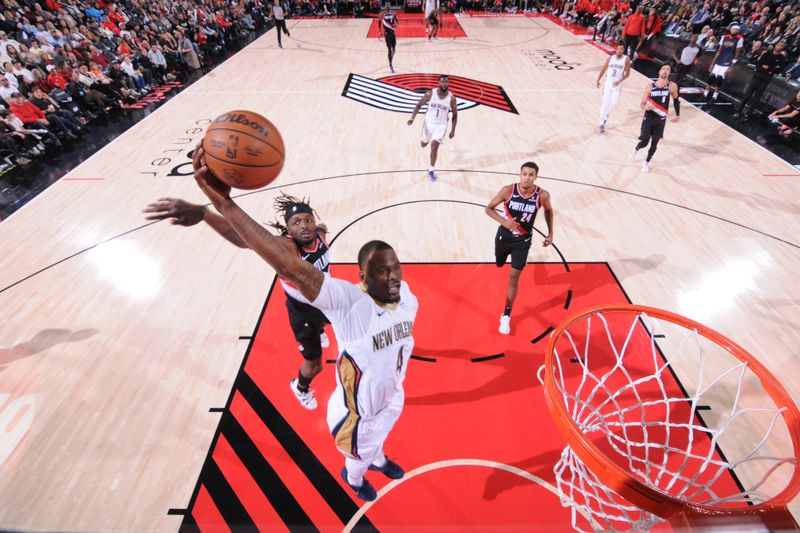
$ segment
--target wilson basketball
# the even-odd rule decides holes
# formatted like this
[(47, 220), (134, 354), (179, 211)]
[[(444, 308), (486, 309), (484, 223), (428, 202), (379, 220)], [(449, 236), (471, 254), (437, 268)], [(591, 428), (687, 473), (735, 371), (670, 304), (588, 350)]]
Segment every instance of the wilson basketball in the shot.
[(275, 126), (264, 117), (251, 111), (236, 110), (225, 113), (214, 119), (204, 137), (203, 144), (206, 164), (210, 171), (219, 179), (232, 187), (245, 190), (261, 188), (273, 182), (278, 176), (284, 164), (285, 150), (283, 139)]

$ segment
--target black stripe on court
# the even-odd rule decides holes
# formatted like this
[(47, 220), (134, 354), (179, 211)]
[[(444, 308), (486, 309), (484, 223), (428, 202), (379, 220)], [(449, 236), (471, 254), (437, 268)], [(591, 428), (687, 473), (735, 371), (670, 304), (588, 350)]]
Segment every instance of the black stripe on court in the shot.
[(233, 531), (256, 531), (256, 526), (224, 476), (216, 462), (211, 458), (206, 463), (201, 474), (202, 482), (228, 527)]
[[(179, 529), (179, 533), (201, 533), (199, 528), (192, 514), (187, 511)], [(200, 486), (198, 483), (198, 487)]]
[(329, 364), (335, 364), (337, 360), (335, 359), (326, 359), (325, 362)]
[(711, 410), (711, 406), (707, 405), (698, 405), (696, 408), (697, 411), (709, 411)]
[(555, 328), (551, 325), (543, 332), (539, 335), (533, 339), (531, 341), (532, 345), (537, 343), (552, 332)]
[(666, 335), (664, 334), (657, 334), (653, 335), (653, 338), (659, 339), (660, 338), (666, 338)]
[(291, 530), (300, 529), (304, 531), (314, 532), (318, 531), (310, 518), (303, 510), (296, 499), (280, 478), (274, 469), (263, 456), (247, 433), (233, 416), (229, 415), (224, 418), (221, 425), (221, 432), (228, 441), (235, 452), (283, 522)]
[(426, 357), (412, 354), (410, 357), (410, 359), (426, 362), (430, 362), (434, 363), (438, 360), (435, 358)]
[[(241, 372), (238, 382), (238, 390), (249, 403), (297, 466), (322, 496), (343, 524), (347, 524), (359, 508), (350, 496), (319, 460), (291, 426), (253, 381), (246, 372)], [(358, 523), (363, 523), (364, 531), (378, 531), (366, 518)]]
[(250, 340), (252, 337), (248, 335), (244, 336), (239, 336), (238, 339), (241, 340)]
[(209, 408), (209, 412), (212, 413), (221, 413), (225, 411), (225, 408), (223, 407), (211, 407), (213, 408)]
[(582, 361), (582, 359), (580, 358), (570, 358), (570, 363), (581, 363)]
[(564, 306), (565, 310), (569, 308), (573, 294), (573, 290), (569, 288)]
[(181, 515), (179, 516), (187, 515), (188, 511), (187, 509), (180, 509), (170, 508), (167, 513), (169, 515)]
[(498, 353), (500, 354), (495, 354), (493, 355), (474, 358), (471, 359), (471, 362), (475, 363), (498, 359), (504, 357), (506, 353)]

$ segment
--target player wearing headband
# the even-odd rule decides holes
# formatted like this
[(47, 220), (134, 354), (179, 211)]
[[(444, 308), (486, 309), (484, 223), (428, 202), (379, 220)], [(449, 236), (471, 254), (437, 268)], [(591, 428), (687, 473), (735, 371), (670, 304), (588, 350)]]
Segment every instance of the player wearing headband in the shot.
[[(286, 303), (290, 325), (304, 360), (297, 377), (291, 380), (290, 387), (301, 405), (307, 409), (316, 409), (317, 402), (310, 387), (311, 381), (322, 369), (322, 349), (330, 344), (323, 327), (330, 322), (321, 311), (286, 294)], [(285, 247), (321, 271), (328, 273), (330, 263), (327, 244), (325, 240), (327, 229), (324, 224), (317, 224), (315, 214), (307, 200), (283, 194), (274, 200), (276, 212), (283, 218), (283, 222), (274, 222), (269, 225), (278, 230), (285, 238)], [(192, 226), (204, 221), (228, 241), (241, 248), (249, 248), (224, 218), (203, 206), (172, 198), (161, 198), (158, 202), (152, 203), (144, 210), (148, 220), (172, 219), (175, 225)], [(285, 292), (295, 289), (291, 283), (279, 278)]]

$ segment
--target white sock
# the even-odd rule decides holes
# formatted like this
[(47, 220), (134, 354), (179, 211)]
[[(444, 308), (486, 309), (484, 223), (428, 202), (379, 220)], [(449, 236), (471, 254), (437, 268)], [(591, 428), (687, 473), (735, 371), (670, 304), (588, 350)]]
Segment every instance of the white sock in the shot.
[(385, 455), (379, 459), (373, 462), (372, 465), (376, 466), (378, 468), (383, 468), (385, 467), (387, 463), (387, 459)]
[(429, 168), (429, 172), (434, 172), (434, 170), (435, 170), (433, 166), (430, 166)]
[(347, 479), (349, 484), (356, 487), (360, 487), (363, 483), (363, 476), (362, 478), (357, 480), (351, 476), (348, 471)]

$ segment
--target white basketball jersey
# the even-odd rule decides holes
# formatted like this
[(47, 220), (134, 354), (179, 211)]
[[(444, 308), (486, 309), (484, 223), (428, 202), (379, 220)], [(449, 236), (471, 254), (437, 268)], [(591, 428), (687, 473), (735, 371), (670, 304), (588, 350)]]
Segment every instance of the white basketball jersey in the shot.
[[(323, 311), (332, 324), (340, 353), (337, 361), (336, 386), (332, 398), (342, 402), (338, 409), (346, 408), (362, 420), (369, 420), (386, 408), (395, 396), (403, 393), (402, 384), (414, 346), (413, 327), (419, 303), (405, 282), (401, 282), (400, 301), (395, 304), (379, 304), (370, 297), (364, 288), (326, 274), (319, 295), (311, 305)], [(302, 301), (307, 301), (295, 290), (286, 290), (290, 295)]]
[(438, 7), (437, 2), (437, 0), (426, 0), (425, 7), (425, 18), (429, 17), (431, 12)]
[(438, 88), (432, 90), (432, 95), (427, 105), (428, 105), (425, 117), (425, 121), (430, 125), (447, 124), (449, 113), (451, 109), (451, 93), (448, 91), (443, 99), (438, 96)]
[(614, 54), (609, 61), (605, 82), (606, 86), (611, 86), (613, 83), (621, 80), (623, 76), (625, 68), (627, 56), (618, 57)]

